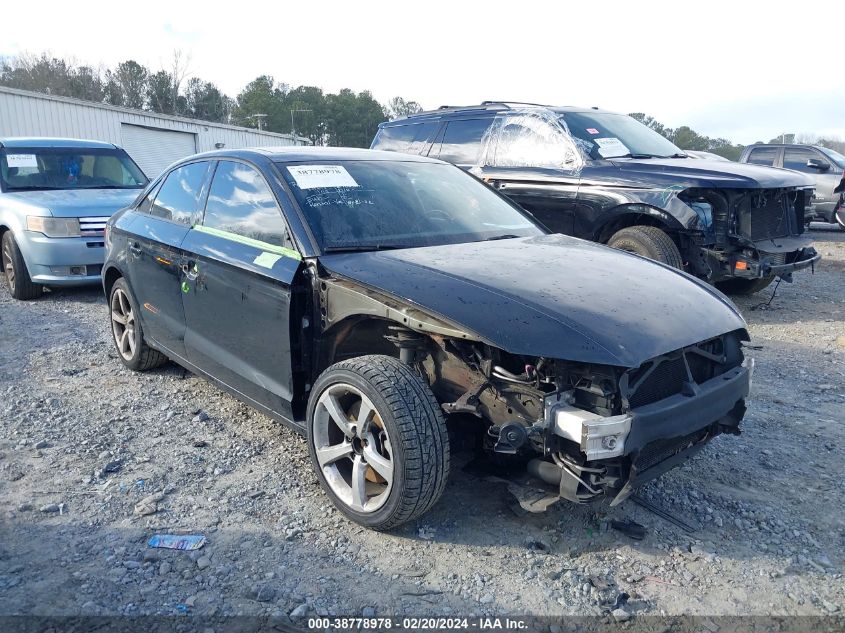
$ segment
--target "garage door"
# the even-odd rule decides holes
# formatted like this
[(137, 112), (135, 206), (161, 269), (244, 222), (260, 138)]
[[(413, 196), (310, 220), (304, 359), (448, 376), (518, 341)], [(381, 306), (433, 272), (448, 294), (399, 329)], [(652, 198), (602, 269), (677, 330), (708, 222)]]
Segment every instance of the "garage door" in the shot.
[(195, 134), (191, 133), (127, 124), (123, 123), (121, 127), (122, 146), (142, 169), (149, 178), (154, 178), (162, 172), (168, 165), (177, 160), (196, 153), (196, 139)]

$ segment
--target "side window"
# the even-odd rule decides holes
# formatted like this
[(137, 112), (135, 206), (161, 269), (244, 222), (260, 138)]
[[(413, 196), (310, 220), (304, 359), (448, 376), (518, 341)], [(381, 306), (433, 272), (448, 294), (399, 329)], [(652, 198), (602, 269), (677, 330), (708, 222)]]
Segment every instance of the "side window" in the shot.
[(578, 162), (577, 152), (569, 137), (562, 129), (535, 115), (519, 115), (505, 118), (498, 135), (493, 165), (503, 167), (531, 167), (569, 169), (574, 168)]
[(209, 165), (209, 162), (196, 162), (174, 169), (166, 178), (159, 191), (150, 210), (151, 215), (188, 225), (191, 225), (193, 217), (197, 210), (202, 188)]
[(478, 163), (481, 146), (482, 137), (492, 123), (492, 119), (471, 119), (455, 120), (448, 122), (440, 148), (439, 156), (436, 156), (436, 147), (429, 155), (455, 164), (474, 165)]
[(430, 122), (415, 126), (416, 132), (413, 142), (406, 153), (421, 154), (425, 152), (427, 148), (429, 139), (436, 133), (439, 127), (439, 122)]
[(821, 154), (808, 149), (798, 148), (787, 148), (784, 153), (783, 166), (785, 168), (791, 169), (808, 173), (819, 174), (818, 169), (807, 166), (807, 162), (811, 159), (824, 160), (822, 161), (827, 162)]
[(159, 182), (143, 199), (136, 208), (136, 211), (147, 214), (151, 214), (154, 200), (161, 187), (161, 182)]
[(752, 149), (747, 162), (760, 165), (772, 166), (777, 158), (778, 152), (778, 148), (767, 148), (764, 147), (760, 148), (756, 148)]
[(381, 128), (374, 144), (375, 149), (391, 151), (408, 152), (416, 137), (417, 137), (418, 131), (423, 125), (421, 122), (416, 124), (400, 125)]
[(290, 243), (284, 219), (272, 191), (260, 173), (252, 167), (241, 163), (230, 161), (220, 161), (213, 178), (209, 192), (203, 223), (205, 227), (212, 228), (280, 246), (286, 246)]

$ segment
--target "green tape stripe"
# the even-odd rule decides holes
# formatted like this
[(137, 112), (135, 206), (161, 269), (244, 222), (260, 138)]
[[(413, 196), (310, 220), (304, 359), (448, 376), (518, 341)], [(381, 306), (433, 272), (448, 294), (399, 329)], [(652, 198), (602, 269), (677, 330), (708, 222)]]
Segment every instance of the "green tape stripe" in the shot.
[(200, 225), (195, 225), (192, 229), (208, 234), (256, 248), (260, 250), (301, 261), (302, 257), (297, 251), (287, 248), (250, 238), (226, 231)]

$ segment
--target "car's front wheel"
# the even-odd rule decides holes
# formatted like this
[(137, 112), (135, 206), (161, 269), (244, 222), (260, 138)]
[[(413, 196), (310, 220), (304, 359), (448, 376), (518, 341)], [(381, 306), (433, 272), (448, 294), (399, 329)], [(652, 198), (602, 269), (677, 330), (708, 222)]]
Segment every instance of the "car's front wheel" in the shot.
[(633, 253), (671, 266), (683, 270), (683, 260), (678, 248), (669, 235), (659, 228), (648, 226), (634, 226), (619, 230), (608, 240), (608, 246), (621, 250)]
[(7, 286), (12, 297), (19, 300), (31, 300), (40, 297), (43, 291), (43, 287), (32, 282), (26, 264), (11, 231), (4, 232), (0, 241), (0, 260)]
[(166, 356), (149, 346), (145, 341), (136, 302), (125, 279), (120, 277), (112, 286), (109, 297), (109, 308), (111, 329), (115, 346), (121, 361), (126, 367), (136, 371), (145, 371), (161, 365), (168, 360)]
[(771, 276), (757, 279), (750, 279), (734, 278), (714, 283), (717, 288), (726, 294), (739, 295), (749, 295), (764, 289), (770, 285), (774, 281), (775, 277)]
[(392, 357), (373, 355), (342, 361), (328, 368), (315, 383), (309, 402), (307, 416), (307, 436), (310, 455), (321, 485), (335, 506), (355, 522), (372, 529), (386, 530), (416, 518), (428, 511), (442, 494), (449, 473), (450, 457), (447, 431), (439, 406), (427, 384), (407, 365)]

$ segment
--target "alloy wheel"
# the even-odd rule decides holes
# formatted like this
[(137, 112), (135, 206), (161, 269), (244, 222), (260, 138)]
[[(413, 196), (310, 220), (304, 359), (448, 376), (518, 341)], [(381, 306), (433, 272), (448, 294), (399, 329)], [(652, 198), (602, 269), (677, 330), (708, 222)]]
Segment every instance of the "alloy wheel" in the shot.
[(394, 463), (392, 446), (384, 424), (372, 401), (357, 388), (345, 383), (336, 383), (327, 388), (318, 399), (312, 420), (312, 435), (317, 461), (330, 488), (339, 499), (352, 510), (361, 513), (375, 512), (387, 501), (394, 482)]
[(129, 297), (122, 289), (118, 288), (113, 292), (111, 300), (111, 315), (113, 335), (118, 351), (125, 360), (130, 361), (134, 357), (136, 345), (135, 326), (135, 317)]
[(3, 267), (10, 290), (14, 293), (15, 287), (15, 272), (12, 260), (11, 244), (11, 240), (7, 239), (3, 240), (2, 251), (2, 261)]

